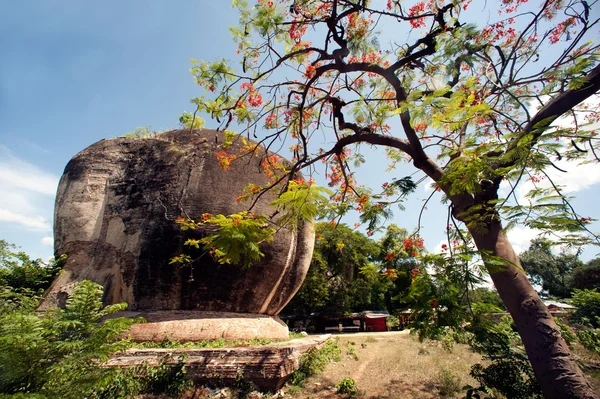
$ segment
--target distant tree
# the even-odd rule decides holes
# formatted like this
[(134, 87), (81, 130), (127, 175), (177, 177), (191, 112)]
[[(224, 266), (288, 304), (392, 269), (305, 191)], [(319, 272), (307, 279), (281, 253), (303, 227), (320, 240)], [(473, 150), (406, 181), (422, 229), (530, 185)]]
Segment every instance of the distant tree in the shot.
[(584, 266), (580, 266), (574, 269), (572, 275), (572, 284), (573, 288), (582, 290), (587, 289), (596, 289), (600, 291), (600, 258), (597, 258), (590, 261)]
[(401, 228), (394, 224), (391, 224), (386, 227), (385, 235), (379, 241), (381, 249), (378, 259), (393, 284), (393, 286), (388, 295), (388, 309), (394, 309), (401, 305), (400, 299), (407, 295), (412, 281), (412, 272), (420, 267), (420, 261), (418, 258), (424, 251), (422, 240), (413, 238), (406, 229)]
[(500, 297), (496, 291), (492, 289), (485, 287), (476, 287), (470, 294), (470, 300), (475, 303), (479, 303), (488, 304), (502, 310), (506, 310), (506, 308)]
[(40, 294), (49, 287), (52, 281), (61, 269), (66, 259), (65, 255), (57, 260), (53, 259), (45, 262), (40, 259), (33, 259), (25, 253), (17, 250), (17, 247), (13, 244), (9, 244), (6, 240), (0, 239), (0, 285), (8, 286), (18, 290), (29, 290), (33, 293)]
[(332, 315), (342, 315), (355, 311), (369, 310), (385, 308), (385, 295), (386, 288), (382, 286), (386, 284), (381, 273), (372, 278), (363, 271), (379, 270), (378, 266), (372, 264), (379, 258), (380, 248), (378, 243), (361, 233), (353, 230), (344, 224), (333, 226), (328, 223), (319, 222), (316, 226), (316, 240), (313, 258), (306, 278), (300, 290), (283, 311), (283, 313), (308, 315), (312, 313)]
[(529, 275), (530, 280), (534, 283), (542, 287), (542, 291), (546, 292), (550, 295), (562, 298), (570, 297), (571, 289), (571, 277), (574, 269), (583, 266), (583, 262), (579, 260), (578, 253), (573, 254), (562, 251), (558, 254), (554, 254), (552, 250), (553, 246), (551, 241), (543, 239), (536, 239), (531, 241), (530, 247), (524, 252), (519, 255), (523, 268)]

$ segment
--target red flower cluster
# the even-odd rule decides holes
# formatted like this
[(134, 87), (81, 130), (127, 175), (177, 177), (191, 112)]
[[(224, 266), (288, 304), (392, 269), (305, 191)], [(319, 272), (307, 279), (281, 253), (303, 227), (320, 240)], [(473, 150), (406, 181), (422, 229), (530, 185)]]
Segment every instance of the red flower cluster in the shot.
[(571, 17), (566, 20), (558, 24), (556, 28), (553, 30), (549, 40), (551, 44), (557, 43), (559, 40), (561, 35), (566, 31), (569, 26), (576, 26), (577, 24), (575, 17)]
[(358, 205), (356, 208), (356, 211), (361, 211), (364, 209), (364, 205), (368, 202), (368, 200), (367, 196), (363, 195), (364, 196), (361, 196), (359, 200)]
[(262, 99), (262, 95), (258, 92), (257, 92), (252, 83), (248, 82), (245, 82), (241, 84), (240, 89), (242, 92), (246, 91), (249, 93), (248, 98), (248, 103), (252, 106), (256, 107), (261, 105), (263, 100)]
[(391, 269), (387, 269), (382, 273), (385, 273), (389, 279), (393, 281), (397, 279), (398, 278), (397, 275), (396, 271)]
[(408, 238), (403, 240), (403, 243), (406, 250), (408, 250), (411, 248), (423, 248), (424, 246), (424, 242), (422, 238), (420, 237), (416, 238), (412, 238)]
[[(419, 15), (425, 11), (425, 2), (421, 2), (409, 8), (409, 11), (408, 16), (410, 17), (414, 17)], [(416, 18), (418, 19), (413, 19), (409, 21), (412, 27), (414, 28), (418, 28), (426, 26), (424, 18)]]
[(270, 128), (268, 129), (276, 128), (277, 126), (277, 115), (274, 113), (272, 113), (266, 117), (265, 120), (265, 128)]
[(290, 38), (296, 42), (300, 42), (307, 29), (307, 25), (303, 24), (299, 25), (296, 18), (294, 18), (290, 27), (288, 31)]
[(413, 126), (413, 129), (418, 133), (424, 132), (428, 127), (429, 126), (425, 123), (418, 123)]
[(220, 167), (224, 170), (229, 170), (231, 162), (236, 158), (235, 154), (228, 155), (223, 149), (215, 154), (218, 161)]

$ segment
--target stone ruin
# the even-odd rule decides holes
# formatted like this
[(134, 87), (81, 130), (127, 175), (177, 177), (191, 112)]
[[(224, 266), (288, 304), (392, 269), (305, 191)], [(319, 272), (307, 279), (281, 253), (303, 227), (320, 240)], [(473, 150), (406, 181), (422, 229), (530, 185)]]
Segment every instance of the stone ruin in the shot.
[[(169, 263), (173, 257), (190, 250), (182, 244), (190, 234), (181, 231), (175, 220), (181, 216), (197, 220), (205, 213), (230, 215), (247, 209), (248, 203), (235, 201), (249, 182), (263, 186), (269, 182), (260, 165), (262, 157), (249, 157), (232, 163), (230, 171), (222, 170), (215, 155), (226, 138), (222, 132), (205, 130), (176, 130), (150, 138), (119, 138), (102, 140), (81, 151), (67, 165), (58, 187), (54, 220), (55, 255), (68, 254), (65, 270), (58, 276), (44, 296), (40, 309), (63, 305), (68, 294), (76, 282), (87, 279), (103, 285), (105, 305), (126, 302), (130, 305), (125, 316), (143, 316), (148, 323), (135, 325), (129, 332), (136, 341), (189, 340), (215, 339), (288, 338), (288, 328), (276, 316), (302, 285), (311, 260), (314, 243), (314, 225), (306, 222), (296, 231), (283, 229), (277, 232), (274, 241), (261, 245), (265, 257), (245, 270), (240, 265), (218, 264), (206, 253), (192, 267)], [(268, 192), (260, 198), (253, 211), (258, 214), (273, 213), (269, 205), (276, 193)], [(228, 152), (235, 153), (242, 147), (242, 140), (235, 140)], [(199, 230), (196, 237), (208, 233)]]

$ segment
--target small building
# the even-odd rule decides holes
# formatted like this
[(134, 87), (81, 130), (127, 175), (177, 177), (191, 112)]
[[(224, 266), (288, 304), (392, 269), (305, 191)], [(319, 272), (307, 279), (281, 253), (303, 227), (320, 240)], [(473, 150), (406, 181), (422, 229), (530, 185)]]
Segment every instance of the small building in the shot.
[(375, 312), (367, 311), (362, 313), (364, 319), (365, 331), (371, 332), (375, 332), (388, 331), (386, 319), (391, 315), (387, 312)]
[(568, 311), (572, 311), (577, 308), (571, 305), (553, 300), (543, 300), (544, 303), (549, 310), (549, 311), (553, 312)]
[(316, 333), (341, 333), (364, 332), (373, 332), (388, 331), (386, 320), (391, 315), (386, 311), (365, 311), (358, 313), (353, 313), (347, 316), (336, 316), (314, 315), (305, 317), (291, 316), (287, 317), (281, 316), (282, 320), (286, 321), (291, 329), (296, 331), (305, 328), (307, 332)]

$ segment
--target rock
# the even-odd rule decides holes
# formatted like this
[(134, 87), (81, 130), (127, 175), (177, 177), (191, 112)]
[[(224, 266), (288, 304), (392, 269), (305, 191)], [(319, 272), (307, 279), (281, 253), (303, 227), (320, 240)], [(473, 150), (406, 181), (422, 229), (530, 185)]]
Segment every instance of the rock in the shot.
[[(189, 235), (181, 231), (175, 221), (180, 216), (198, 219), (204, 213), (228, 215), (248, 209), (249, 203), (235, 201), (249, 182), (263, 186), (269, 182), (260, 165), (266, 151), (261, 147), (258, 156), (233, 162), (229, 171), (221, 170), (215, 155), (224, 139), (223, 132), (205, 130), (176, 130), (150, 138), (126, 138), (106, 139), (94, 144), (77, 154), (68, 164), (60, 181), (56, 201), (54, 231), (56, 256), (65, 253), (69, 256), (63, 273), (59, 275), (43, 298), (42, 309), (60, 305), (77, 281), (88, 279), (103, 285), (105, 289), (103, 301), (107, 304), (127, 302), (131, 311), (182, 311), (247, 313), (275, 315), (283, 308), (300, 287), (308, 269), (314, 244), (314, 226), (304, 222), (297, 232), (283, 229), (277, 232), (274, 241), (260, 246), (266, 256), (246, 270), (237, 265), (220, 265), (201, 250), (191, 254), (199, 259), (193, 267), (168, 264), (171, 258), (189, 249), (182, 244)], [(270, 192), (260, 198), (253, 211), (258, 214), (273, 213), (269, 205), (276, 193)], [(238, 138), (227, 152), (236, 153), (244, 143)], [(206, 230), (195, 234), (209, 234)]]
[(233, 340), (239, 339), (248, 340), (258, 337), (265, 339), (286, 339), (289, 334), (288, 326), (275, 316), (241, 313), (214, 312), (180, 311), (153, 311), (151, 312), (128, 312), (127, 317), (143, 317), (147, 322), (133, 325), (125, 335), (133, 336), (136, 341), (146, 341), (161, 342), (166, 340), (189, 341), (212, 340), (218, 339)]
[(155, 366), (162, 363), (169, 365), (175, 365), (183, 361), (186, 367), (187, 372), (186, 376), (198, 384), (219, 385), (230, 386), (241, 379), (264, 391), (276, 391), (288, 380), (292, 373), (300, 368), (300, 359), (302, 355), (312, 348), (319, 348), (329, 339), (330, 335), (319, 335), (263, 346), (248, 347), (192, 349), (188, 348), (174, 349), (138, 349), (134, 348), (114, 354), (103, 366), (108, 367), (135, 367), (141, 365)]

